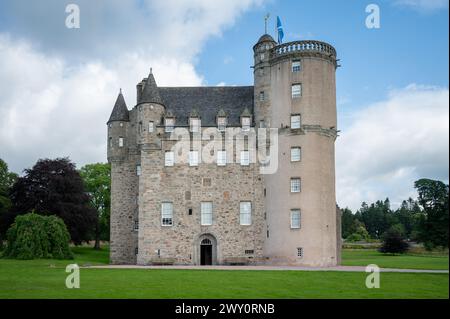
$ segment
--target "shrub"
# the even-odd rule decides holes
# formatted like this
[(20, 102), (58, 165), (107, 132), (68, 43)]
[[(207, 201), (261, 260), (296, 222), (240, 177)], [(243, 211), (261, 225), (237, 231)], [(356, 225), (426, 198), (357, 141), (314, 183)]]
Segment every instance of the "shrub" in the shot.
[(18, 215), (13, 223), (7, 232), (7, 245), (4, 256), (12, 258), (23, 259), (45, 258), (66, 259), (72, 259), (73, 257), (69, 247), (70, 236), (64, 223), (59, 217), (53, 216), (44, 216), (33, 213), (22, 215)]
[(383, 241), (382, 245), (379, 250), (380, 252), (384, 253), (401, 254), (407, 251), (409, 247), (408, 243), (405, 240), (398, 228), (392, 227), (384, 233), (383, 237)]

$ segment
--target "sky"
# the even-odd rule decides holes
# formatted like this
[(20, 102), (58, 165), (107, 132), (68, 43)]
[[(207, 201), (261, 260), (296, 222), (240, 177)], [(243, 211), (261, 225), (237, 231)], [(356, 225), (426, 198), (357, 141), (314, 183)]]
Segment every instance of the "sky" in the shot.
[[(253, 46), (264, 31), (264, 16), (269, 13), (268, 30), (276, 39), (275, 28), (276, 15), (281, 17), (285, 35), (284, 42), (311, 39), (328, 42), (336, 48), (341, 66), (337, 71), (337, 100), (339, 137), (336, 142), (336, 178), (337, 204), (356, 211), (363, 201), (370, 202), (389, 197), (394, 208), (404, 199), (417, 196), (412, 184), (419, 178), (439, 179), (448, 183), (449, 168), (449, 69), (448, 0), (301, 0), (293, 1), (271, 0), (193, 0), (189, 1), (51, 0), (32, 1), (22, 0), (1, 0), (0, 5), (0, 157), (7, 162), (11, 170), (20, 173), (41, 158), (70, 157), (80, 168), (83, 164), (106, 161), (106, 124), (120, 87), (129, 108), (134, 107), (136, 98), (135, 85), (152, 70), (159, 86), (252, 85)], [(66, 5), (74, 3), (80, 8), (80, 28), (66, 28)], [(380, 28), (366, 28), (366, 6), (376, 3), (380, 10)]]

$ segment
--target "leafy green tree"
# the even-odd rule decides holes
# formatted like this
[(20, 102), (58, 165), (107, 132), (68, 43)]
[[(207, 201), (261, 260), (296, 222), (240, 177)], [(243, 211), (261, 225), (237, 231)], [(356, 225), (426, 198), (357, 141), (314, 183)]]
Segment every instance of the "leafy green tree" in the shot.
[(350, 234), (354, 232), (354, 229), (352, 229), (352, 226), (356, 218), (353, 214), (351, 210), (349, 208), (345, 208), (341, 210), (342, 212), (341, 222), (342, 228), (342, 236), (343, 238), (347, 238)]
[(392, 213), (390, 209), (390, 203), (388, 198), (384, 201), (377, 201), (369, 206), (367, 203), (363, 202), (361, 207), (357, 214), (356, 213), (357, 218), (363, 222), (369, 234), (373, 238), (380, 238), (383, 233), (387, 230), (392, 222), (393, 217)]
[(351, 229), (350, 227), (351, 234), (345, 239), (350, 242), (362, 241), (366, 241), (370, 240), (370, 236), (363, 223), (356, 219), (355, 219), (352, 224)]
[(80, 174), (83, 180), (85, 188), (90, 198), (90, 205), (97, 211), (97, 222), (95, 226), (95, 242), (94, 249), (100, 249), (100, 240), (109, 240), (110, 207), (111, 179), (111, 172), (110, 165), (106, 163), (97, 163), (95, 164), (89, 164), (82, 167), (80, 171)]
[(64, 223), (61, 218), (54, 216), (43, 216), (33, 213), (22, 215), (16, 217), (15, 221), (7, 231), (7, 246), (5, 252), (5, 256), (10, 258), (25, 259), (44, 258), (67, 259), (72, 259), (73, 257), (69, 247), (70, 236)]
[(408, 238), (412, 239), (414, 232), (418, 230), (418, 226), (420, 219), (423, 214), (420, 208), (419, 203), (411, 198), (407, 199), (409, 200), (404, 200), (399, 208), (394, 212), (395, 218), (399, 224), (401, 224), (404, 228), (404, 235)]
[(428, 179), (421, 179), (415, 182), (415, 187), (419, 193), (418, 202), (423, 207), (424, 214), (419, 223), (419, 230), (418, 239), (423, 242), (426, 248), (430, 249), (434, 247), (448, 247), (449, 233), (449, 186), (440, 181)]
[(400, 254), (404, 253), (408, 250), (409, 246), (401, 232), (403, 226), (400, 224), (392, 227), (387, 230), (383, 235), (383, 241), (382, 245), (379, 250), (383, 253)]
[(25, 212), (33, 211), (38, 214), (45, 215), (55, 215), (59, 217), (63, 220), (69, 231), (71, 238), (75, 244), (81, 244), (82, 241), (91, 239), (91, 227), (97, 223), (97, 216), (95, 210), (90, 206), (89, 197), (85, 192), (83, 182), (73, 163), (67, 158), (60, 158), (55, 160), (45, 159), (39, 160), (32, 168), (24, 171), (24, 176), (18, 178), (11, 189), (10, 196), (13, 205), (9, 212), (1, 216), (0, 229), (4, 232), (13, 222), (16, 216)]
[[(0, 159), (0, 217), (5, 214), (9, 211), (12, 205), (11, 201), (9, 197), (10, 190), (18, 176), (14, 172), (9, 172), (7, 163)], [(2, 245), (2, 233), (0, 230), (0, 248)]]

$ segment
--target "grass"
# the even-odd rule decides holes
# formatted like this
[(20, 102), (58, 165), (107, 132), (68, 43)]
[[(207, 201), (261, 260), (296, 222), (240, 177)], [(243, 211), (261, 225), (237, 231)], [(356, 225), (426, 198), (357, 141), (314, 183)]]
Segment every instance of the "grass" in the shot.
[(373, 249), (343, 249), (342, 256), (342, 265), (349, 266), (366, 266), (369, 264), (375, 264), (383, 268), (419, 269), (440, 270), (449, 270), (449, 259), (448, 255), (442, 255), (438, 256), (434, 255), (418, 255), (414, 254), (396, 255), (389, 255), (383, 254)]
[[(23, 261), (7, 259), (0, 259), (0, 298), (351, 298), (448, 298), (449, 275), (442, 274), (381, 273), (381, 289), (366, 289), (365, 284), (366, 273), (353, 272), (317, 272), (295, 271), (252, 271), (184, 270), (101, 269), (80, 269), (81, 289), (66, 289), (65, 284), (65, 265), (72, 263), (82, 265), (108, 264), (108, 249), (95, 251), (90, 247), (74, 247), (75, 260), (37, 260)], [(360, 251), (354, 252), (345, 251), (344, 262), (376, 263), (393, 256), (360, 255)], [(411, 261), (404, 263), (409, 266)]]

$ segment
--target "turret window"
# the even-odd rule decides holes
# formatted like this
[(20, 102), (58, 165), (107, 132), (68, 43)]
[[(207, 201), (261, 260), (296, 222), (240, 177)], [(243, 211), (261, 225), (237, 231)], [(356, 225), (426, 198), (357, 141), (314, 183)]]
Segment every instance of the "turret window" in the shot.
[(291, 116), (291, 129), (300, 129), (301, 127), (301, 115), (299, 114), (294, 114), (292, 115)]
[(150, 121), (148, 127), (148, 132), (150, 133), (154, 132), (154, 122), (152, 121)]
[(140, 176), (142, 172), (141, 165), (137, 165), (136, 168), (136, 175), (139, 176)]
[(219, 117), (217, 119), (218, 130), (222, 132), (225, 131), (227, 123), (227, 118), (223, 116)]
[(124, 145), (124, 138), (123, 137), (119, 137), (118, 144), (119, 142), (119, 147), (123, 147)]
[(197, 133), (200, 132), (201, 122), (202, 121), (198, 118), (190, 118), (190, 131), (193, 132)]
[(260, 101), (264, 101), (265, 99), (265, 92), (263, 91), (261, 91), (259, 95), (259, 99)]
[(300, 72), (301, 70), (301, 61), (299, 60), (294, 60), (292, 63), (292, 72)]
[(167, 133), (173, 132), (175, 123), (175, 119), (173, 118), (166, 118), (165, 121), (165, 132), (169, 132)]
[(245, 131), (249, 131), (250, 129), (250, 124), (251, 122), (250, 117), (242, 117), (241, 120), (242, 130)]
[(301, 84), (293, 84), (292, 87), (292, 98), (298, 98), (302, 96), (302, 88)]

